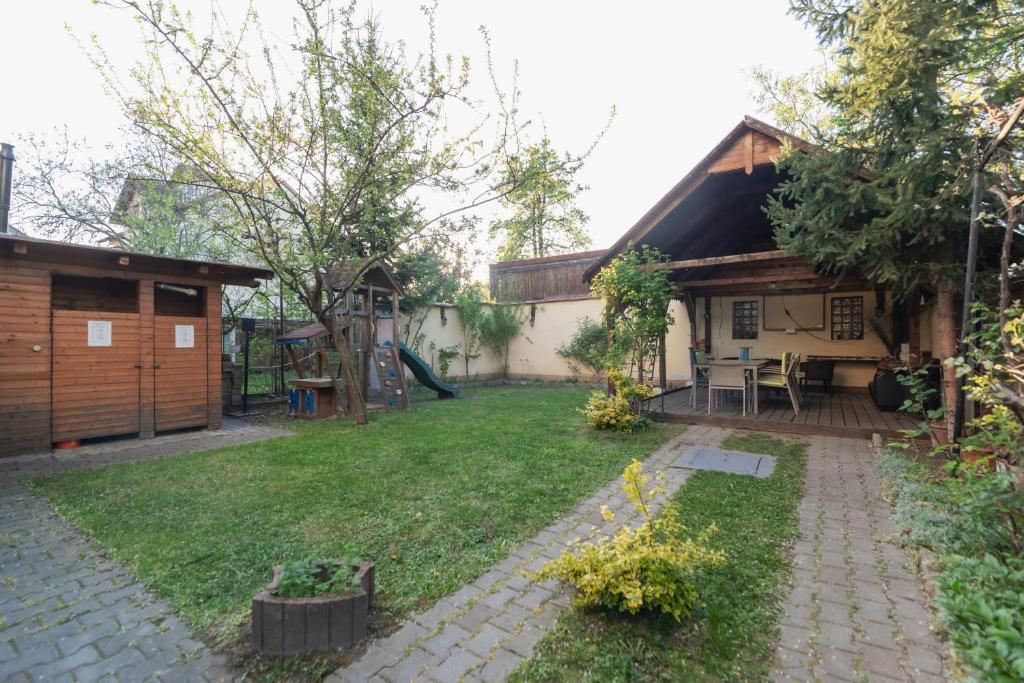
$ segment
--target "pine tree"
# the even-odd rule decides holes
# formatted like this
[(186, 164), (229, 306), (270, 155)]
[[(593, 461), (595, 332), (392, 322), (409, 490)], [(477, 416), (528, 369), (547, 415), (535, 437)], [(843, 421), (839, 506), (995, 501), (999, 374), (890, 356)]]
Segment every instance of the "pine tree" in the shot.
[[(821, 79), (816, 94), (830, 115), (818, 141), (825, 151), (813, 155), (789, 153), (780, 162), (788, 177), (767, 207), (780, 248), (808, 257), (821, 268), (836, 275), (857, 274), (901, 297), (916, 295), (921, 286), (935, 287), (940, 327), (939, 353), (944, 360), (956, 354), (955, 289), (963, 281), (963, 263), (970, 210), (970, 173), (976, 140), (989, 127), (983, 104), (1000, 106), (1022, 91), (1021, 42), (1024, 31), (1024, 5), (1019, 0), (967, 1), (959, 0), (887, 0), (879, 3), (856, 0), (793, 0), (792, 12), (815, 30), (824, 49), (834, 58), (834, 72)], [(953, 372), (943, 372), (943, 394), (947, 407), (956, 399)]]

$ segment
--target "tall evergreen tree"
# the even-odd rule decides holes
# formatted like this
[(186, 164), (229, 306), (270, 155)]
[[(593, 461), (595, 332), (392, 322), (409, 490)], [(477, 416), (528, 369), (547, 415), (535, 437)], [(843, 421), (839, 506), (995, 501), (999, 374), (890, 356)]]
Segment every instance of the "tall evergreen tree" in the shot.
[[(834, 72), (821, 79), (816, 93), (830, 116), (818, 141), (826, 151), (813, 155), (789, 153), (780, 162), (788, 177), (767, 207), (780, 248), (806, 256), (824, 270), (839, 275), (857, 272), (874, 284), (891, 288), (899, 296), (915, 295), (921, 286), (935, 287), (940, 328), (939, 353), (944, 360), (956, 355), (955, 292), (963, 277), (963, 264), (970, 210), (970, 176), (977, 139), (991, 128), (987, 106), (1001, 106), (1021, 92), (1024, 4), (1019, 0), (884, 0), (792, 0), (792, 12), (815, 30), (824, 49), (835, 57)], [(943, 398), (948, 407), (956, 398), (952, 372), (943, 372)]]

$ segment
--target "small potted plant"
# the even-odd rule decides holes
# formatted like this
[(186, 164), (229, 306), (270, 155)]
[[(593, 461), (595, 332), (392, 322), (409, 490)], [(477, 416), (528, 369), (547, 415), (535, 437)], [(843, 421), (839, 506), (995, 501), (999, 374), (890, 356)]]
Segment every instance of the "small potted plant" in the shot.
[(304, 652), (345, 649), (360, 641), (366, 635), (369, 610), (372, 604), (374, 589), (374, 564), (350, 557), (340, 560), (302, 559), (275, 566), (271, 583), (252, 600), (252, 645), (258, 652), (271, 655), (292, 655)]

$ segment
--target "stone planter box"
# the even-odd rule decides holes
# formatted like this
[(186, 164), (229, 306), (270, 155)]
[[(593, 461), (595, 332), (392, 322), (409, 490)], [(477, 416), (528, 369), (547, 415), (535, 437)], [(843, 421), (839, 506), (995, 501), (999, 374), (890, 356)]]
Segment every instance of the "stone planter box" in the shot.
[(254, 597), (252, 603), (252, 645), (259, 652), (270, 655), (292, 655), (305, 652), (324, 650), (340, 650), (351, 646), (366, 637), (368, 614), (374, 594), (374, 563), (363, 563), (353, 567), (361, 587), (345, 594), (325, 595), (306, 598), (286, 598), (274, 594), (282, 576), (283, 566), (275, 566), (273, 579), (266, 589)]

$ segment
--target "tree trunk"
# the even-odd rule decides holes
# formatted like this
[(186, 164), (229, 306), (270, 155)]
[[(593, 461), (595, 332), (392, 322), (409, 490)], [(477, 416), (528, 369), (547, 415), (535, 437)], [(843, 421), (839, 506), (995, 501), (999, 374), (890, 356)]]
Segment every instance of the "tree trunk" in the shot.
[(957, 387), (954, 370), (946, 365), (947, 359), (954, 358), (957, 353), (957, 336), (954, 307), (954, 293), (952, 284), (947, 281), (940, 281), (937, 286), (937, 310), (939, 326), (939, 356), (942, 361), (941, 374), (941, 387), (943, 403), (945, 407), (945, 423), (950, 435), (954, 434), (953, 424), (957, 393)]

